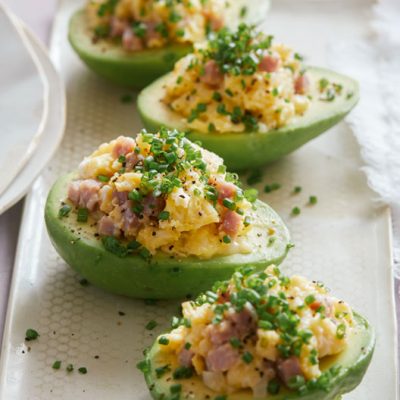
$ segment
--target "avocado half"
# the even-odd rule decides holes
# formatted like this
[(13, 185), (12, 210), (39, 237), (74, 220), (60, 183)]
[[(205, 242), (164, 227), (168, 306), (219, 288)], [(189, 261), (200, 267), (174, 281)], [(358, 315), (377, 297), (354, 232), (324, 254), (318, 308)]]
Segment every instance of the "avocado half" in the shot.
[[(250, 264), (261, 270), (270, 264), (280, 264), (287, 254), (289, 247), (289, 232), (278, 215), (265, 203), (257, 200), (251, 237), (254, 248), (251, 253), (216, 257), (205, 260), (193, 257), (179, 259), (163, 254), (157, 254), (147, 261), (138, 255), (117, 256), (104, 248), (100, 237), (95, 236), (96, 228), (94, 221), (83, 223), (77, 222), (77, 214), (73, 209), (67, 217), (59, 218), (58, 213), (62, 203), (67, 197), (67, 185), (77, 174), (72, 173), (58, 179), (49, 193), (45, 208), (45, 221), (50, 238), (59, 255), (74, 269), (92, 284), (110, 292), (137, 298), (149, 298), (158, 299), (179, 298), (196, 295), (202, 291), (209, 289), (216, 281), (228, 279), (239, 266)], [(273, 228), (275, 240), (271, 243), (267, 232)]]
[[(130, 53), (124, 50), (117, 41), (105, 40), (93, 41), (93, 34), (88, 26), (85, 10), (79, 10), (73, 14), (70, 20), (68, 37), (71, 45), (78, 55), (87, 65), (90, 69), (107, 79), (117, 84), (130, 88), (140, 89), (146, 86), (160, 76), (173, 69), (174, 63), (179, 59), (193, 50), (192, 45), (171, 45), (157, 49), (149, 49)], [(256, 24), (263, 20), (269, 8), (270, 0), (233, 0), (225, 13), (228, 27), (233, 29), (241, 22)], [(240, 15), (244, 6), (246, 11), (241, 19)]]
[(256, 168), (274, 161), (290, 153), (336, 124), (344, 118), (356, 104), (359, 98), (359, 92), (358, 83), (349, 77), (323, 68), (309, 67), (307, 71), (312, 87), (318, 87), (319, 80), (323, 78), (343, 86), (343, 94), (335, 97), (333, 101), (320, 100), (318, 93), (312, 93), (313, 99), (309, 108), (303, 116), (296, 117), (291, 123), (281, 128), (270, 130), (266, 132), (220, 133), (199, 132), (188, 129), (185, 119), (173, 111), (160, 101), (164, 96), (165, 90), (164, 85), (170, 74), (163, 76), (147, 87), (140, 94), (137, 101), (137, 107), (144, 126), (150, 131), (156, 130), (163, 126), (174, 128), (187, 132), (186, 137), (192, 141), (200, 141), (203, 147), (221, 156), (229, 169), (238, 171), (250, 168)]
[[(337, 355), (324, 358), (321, 362), (321, 371), (325, 371), (334, 366), (341, 366), (340, 372), (333, 378), (331, 387), (329, 391), (311, 390), (306, 394), (300, 395), (283, 387), (277, 395), (268, 395), (264, 400), (285, 400), (292, 399), (311, 400), (339, 400), (343, 394), (350, 392), (359, 385), (369, 365), (373, 354), (375, 342), (375, 334), (369, 323), (360, 314), (355, 314), (356, 326), (345, 351)], [(175, 356), (161, 351), (157, 339), (147, 354), (144, 375), (153, 399), (158, 400), (171, 400), (176, 399), (170, 391), (171, 385), (178, 383), (182, 385), (181, 398), (189, 397), (195, 399), (214, 399), (223, 393), (217, 393), (205, 386), (200, 377), (194, 376), (188, 379), (174, 379), (172, 375), (178, 364)], [(224, 400), (254, 400), (251, 390), (242, 390), (226, 396)], [(170, 370), (158, 378), (156, 374), (156, 369), (170, 364)]]

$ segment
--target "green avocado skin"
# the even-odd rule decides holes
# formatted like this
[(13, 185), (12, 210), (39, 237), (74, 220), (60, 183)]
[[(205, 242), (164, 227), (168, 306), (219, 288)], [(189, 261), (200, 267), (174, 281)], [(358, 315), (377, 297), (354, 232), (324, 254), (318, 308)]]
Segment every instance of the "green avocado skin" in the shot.
[(88, 224), (76, 223), (76, 213), (71, 211), (68, 217), (59, 218), (58, 213), (62, 201), (66, 199), (68, 182), (73, 178), (74, 174), (69, 174), (59, 179), (52, 188), (48, 196), (45, 208), (45, 220), (48, 233), (55, 248), (61, 257), (74, 269), (95, 286), (116, 294), (137, 298), (149, 298), (158, 299), (181, 298), (194, 296), (212, 286), (215, 281), (224, 280), (230, 277), (237, 268), (243, 265), (253, 265), (260, 271), (270, 264), (278, 264), (282, 262), (288, 252), (289, 235), (288, 231), (279, 217), (271, 208), (264, 203), (258, 201), (257, 206), (263, 217), (276, 222), (275, 228), (279, 233), (279, 239), (270, 247), (265, 246), (261, 253), (256, 251), (249, 254), (241, 254), (219, 257), (203, 260), (194, 257), (182, 259), (171, 258), (164, 255), (155, 255), (149, 262), (137, 255), (129, 255), (122, 258), (104, 249), (100, 239), (94, 236), (95, 228), (88, 228)]
[[(356, 328), (356, 334), (350, 339), (346, 350), (342, 353), (336, 356), (326, 357), (330, 359), (322, 365), (322, 370), (337, 365), (341, 366), (340, 372), (334, 379), (329, 391), (313, 390), (306, 394), (301, 396), (286, 389), (282, 389), (278, 395), (268, 395), (265, 400), (340, 400), (343, 395), (355, 389), (361, 382), (367, 370), (373, 355), (375, 344), (375, 334), (373, 329), (366, 319), (355, 312)], [(200, 399), (209, 398), (213, 399), (220, 394), (213, 391), (207, 388), (198, 377), (188, 379), (174, 380), (171, 372), (168, 372), (160, 378), (156, 378), (155, 369), (166, 364), (165, 360), (161, 361), (157, 359), (160, 354), (160, 346), (157, 339), (146, 355), (147, 370), (144, 372), (146, 383), (154, 400), (175, 400), (174, 395), (170, 393), (169, 387), (174, 383), (178, 383), (182, 384), (182, 399), (187, 391), (192, 391), (194, 395), (193, 399)], [(226, 400), (252, 400), (254, 395), (249, 391), (241, 391), (227, 395)], [(172, 365), (172, 371), (176, 365)]]
[(180, 45), (170, 46), (160, 49), (145, 50), (133, 53), (129, 53), (124, 50), (118, 45), (100, 41), (96, 43), (91, 42), (93, 34), (87, 28), (85, 10), (78, 10), (70, 19), (68, 38), (71, 45), (81, 59), (85, 62), (88, 67), (99, 75), (117, 84), (127, 88), (140, 89), (149, 84), (157, 78), (171, 70), (178, 59), (191, 52), (192, 47), (187, 45)]
[(146, 129), (150, 131), (157, 131), (162, 125), (171, 129), (175, 128), (186, 131), (188, 139), (201, 142), (204, 147), (222, 157), (228, 169), (237, 171), (259, 167), (271, 163), (292, 152), (335, 125), (343, 119), (358, 102), (359, 91), (357, 82), (343, 75), (321, 68), (309, 67), (306, 71), (316, 85), (320, 78), (328, 78), (335, 82), (343, 84), (344, 88), (353, 94), (347, 99), (345, 94), (331, 102), (323, 102), (315, 99), (311, 102), (313, 108), (302, 117), (284, 127), (264, 132), (225, 133), (206, 133), (187, 129), (183, 120), (159, 101), (162, 96), (162, 88), (169, 74), (160, 78), (141, 92), (138, 98), (137, 107), (142, 121)]

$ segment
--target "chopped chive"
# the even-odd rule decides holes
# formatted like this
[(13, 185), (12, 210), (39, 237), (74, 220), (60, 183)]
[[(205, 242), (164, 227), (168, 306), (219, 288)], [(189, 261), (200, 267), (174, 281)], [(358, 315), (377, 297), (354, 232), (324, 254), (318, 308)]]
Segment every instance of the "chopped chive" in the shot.
[(79, 208), (77, 214), (77, 221), (80, 222), (87, 222), (88, 218), (89, 212), (87, 208)]
[(257, 200), (258, 194), (258, 193), (257, 189), (255, 189), (251, 188), (244, 191), (244, 195), (247, 200), (252, 203), (253, 203)]
[(265, 330), (269, 330), (273, 329), (273, 326), (271, 322), (264, 320), (259, 320), (258, 324), (259, 328)]
[(336, 337), (339, 339), (343, 339), (345, 336), (346, 331), (346, 327), (345, 324), (342, 323), (338, 325), (336, 332)]
[(231, 239), (230, 236), (226, 235), (223, 237), (223, 241), (226, 245), (227, 244), (231, 243)]
[(126, 162), (126, 158), (125, 155), (120, 155), (118, 159), (118, 162), (122, 163), (122, 164)]
[(242, 356), (242, 359), (245, 363), (250, 364), (253, 359), (253, 355), (249, 352), (246, 351)]
[(242, 346), (242, 342), (236, 337), (231, 337), (230, 339), (230, 343), (233, 348), (240, 348)]
[(58, 360), (54, 362), (52, 366), (52, 368), (56, 370), (60, 369), (61, 365), (61, 361)]
[(99, 181), (104, 182), (108, 182), (110, 178), (108, 176), (102, 175), (98, 175), (97, 178)]
[(72, 372), (74, 369), (73, 365), (72, 364), (68, 364), (66, 368), (67, 373), (68, 372)]
[(236, 203), (232, 200), (228, 198), (224, 198), (222, 203), (223, 203), (224, 206), (230, 210), (235, 210), (236, 206)]
[(311, 294), (307, 296), (306, 295), (305, 302), (308, 306), (309, 305), (315, 302), (315, 300), (316, 300), (314, 295)]
[(252, 185), (258, 183), (262, 181), (262, 171), (258, 169), (257, 170), (253, 170), (250, 174), (247, 179), (247, 183), (248, 185)]
[(299, 215), (301, 212), (300, 208), (296, 206), (296, 207), (293, 208), (291, 212), (292, 215)]
[(313, 195), (309, 197), (309, 204), (314, 205), (316, 204), (318, 200), (316, 196)]
[(185, 349), (188, 350), (191, 348), (191, 343), (187, 342), (186, 342), (184, 346)]
[(120, 99), (121, 103), (127, 104), (125, 103), (131, 103), (133, 100), (133, 96), (130, 94), (124, 94), (122, 95), (121, 95)]
[(173, 373), (173, 378), (176, 379), (187, 379), (192, 377), (193, 375), (193, 369), (189, 367), (181, 366), (180, 365)]
[(81, 367), (78, 369), (79, 373), (84, 374), (88, 373), (87, 372), (87, 368), (85, 367)]
[(25, 340), (28, 341), (36, 340), (40, 335), (35, 329), (30, 328), (26, 330), (25, 336)]
[(215, 124), (213, 123), (209, 123), (208, 126), (208, 132), (215, 132), (216, 130)]
[(158, 219), (164, 221), (169, 219), (170, 215), (170, 213), (169, 212), (164, 210), (163, 212), (162, 210), (158, 216)]
[(144, 373), (148, 372), (149, 368), (149, 366), (147, 360), (142, 360), (136, 364), (136, 368), (142, 372)]
[(302, 187), (300, 186), (295, 186), (294, 190), (292, 191), (296, 194), (297, 194), (301, 192), (302, 191)]
[(159, 344), (164, 345), (168, 345), (169, 343), (169, 339), (167, 337), (163, 336), (161, 336), (158, 341)]
[(273, 379), (268, 382), (267, 389), (268, 393), (272, 395), (278, 394), (280, 390), (280, 384), (278, 380), (277, 379)]
[(145, 329), (148, 330), (152, 330), (158, 325), (156, 321), (155, 320), (151, 320), (146, 324)]
[(182, 389), (182, 385), (180, 384), (174, 384), (170, 386), (170, 392), (171, 394), (175, 394), (180, 393)]
[(89, 281), (87, 279), (83, 278), (79, 280), (79, 284), (82, 286), (87, 286), (89, 285)]
[(58, 215), (60, 219), (61, 218), (68, 216), (72, 208), (72, 207), (66, 204), (59, 209)]
[(218, 168), (217, 172), (222, 174), (226, 172), (226, 166), (224, 165), (219, 165)]
[(161, 378), (165, 373), (171, 370), (169, 365), (168, 364), (161, 367), (156, 368), (155, 370), (156, 376), (157, 378)]

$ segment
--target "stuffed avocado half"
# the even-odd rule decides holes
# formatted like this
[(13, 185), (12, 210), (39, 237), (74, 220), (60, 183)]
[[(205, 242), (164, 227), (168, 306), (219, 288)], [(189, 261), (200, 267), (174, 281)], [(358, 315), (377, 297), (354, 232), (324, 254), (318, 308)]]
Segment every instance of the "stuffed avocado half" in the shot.
[(131, 1), (119, 0), (107, 0), (96, 2), (89, 2), (85, 9), (75, 12), (70, 19), (68, 38), (73, 48), (90, 69), (113, 82), (131, 88), (142, 88), (172, 69), (175, 61), (192, 51), (194, 43), (203, 40), (210, 31), (219, 29), (223, 26), (234, 28), (242, 21), (257, 23), (263, 19), (269, 8), (270, 0), (254, 0), (250, 1), (240, 0), (231, 1), (217, 0), (152, 1), (135, 0)]
[(369, 323), (342, 301), (330, 295), (320, 282), (311, 282), (300, 276), (284, 277), (276, 267), (270, 266), (263, 272), (255, 274), (251, 268), (245, 267), (234, 274), (230, 281), (221, 283), (194, 301), (182, 303), (183, 316), (172, 320), (173, 330), (158, 337), (152, 347), (147, 351), (145, 360), (137, 366), (144, 373), (152, 398), (170, 400), (180, 398), (237, 400), (258, 398), (276, 400), (294, 399), (317, 400), (337, 400), (360, 384), (372, 358), (375, 342), (375, 334)]
[(221, 158), (186, 139), (182, 133), (162, 129), (158, 134), (140, 133), (135, 139), (122, 136), (101, 146), (91, 155), (83, 160), (77, 171), (60, 178), (54, 185), (48, 196), (45, 212), (46, 225), (52, 242), (60, 255), (68, 264), (93, 284), (111, 292), (139, 298), (176, 298), (195, 295), (211, 286), (217, 280), (226, 279), (241, 265), (253, 264), (260, 269), (271, 263), (281, 263), (290, 247), (288, 231), (278, 215), (266, 204), (258, 200), (255, 190), (242, 190), (235, 174), (228, 174)]
[(291, 152), (336, 124), (346, 116), (358, 101), (359, 91), (357, 82), (348, 77), (323, 68), (309, 67), (303, 65), (301, 56), (282, 44), (274, 44), (272, 37), (258, 32), (252, 27), (242, 24), (235, 33), (223, 29), (205, 43), (197, 46), (195, 51), (177, 62), (173, 71), (155, 81), (139, 94), (137, 107), (146, 129), (156, 129), (161, 126), (185, 130), (189, 139), (201, 141), (204, 147), (220, 155), (230, 169), (237, 170), (258, 167), (278, 159)]

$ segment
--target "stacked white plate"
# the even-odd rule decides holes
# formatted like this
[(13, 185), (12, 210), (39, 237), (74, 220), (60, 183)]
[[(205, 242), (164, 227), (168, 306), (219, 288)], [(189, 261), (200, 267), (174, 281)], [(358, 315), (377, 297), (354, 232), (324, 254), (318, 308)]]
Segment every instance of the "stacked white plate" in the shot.
[(47, 52), (21, 22), (16, 19), (4, 6), (0, 4), (0, 46), (2, 54), (0, 58), (0, 161), (0, 215), (25, 195), (34, 180), (52, 157), (60, 142), (63, 135), (65, 123), (65, 91), (61, 80), (48, 57)]

